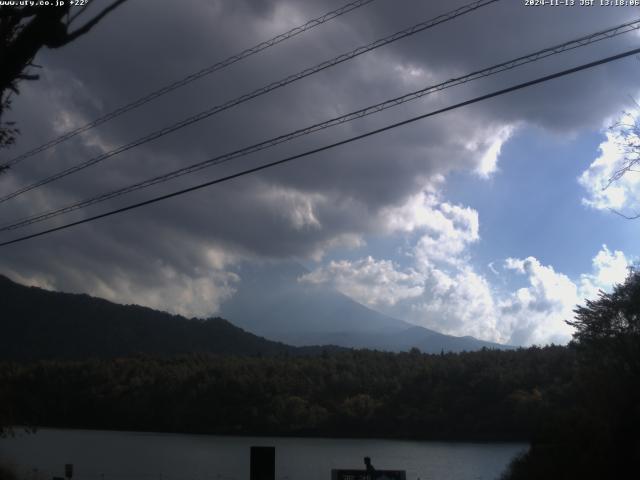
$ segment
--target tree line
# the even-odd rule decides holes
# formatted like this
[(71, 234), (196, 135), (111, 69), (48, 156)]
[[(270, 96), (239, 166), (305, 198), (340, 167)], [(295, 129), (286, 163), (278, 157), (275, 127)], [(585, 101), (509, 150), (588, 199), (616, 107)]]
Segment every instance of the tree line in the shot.
[(510, 351), (487, 350), (458, 354), (425, 355), (416, 350), (399, 354), (373, 351), (326, 352), (317, 356), (223, 356), (204, 354), (185, 355), (168, 358), (147, 356), (83, 361), (43, 361), (27, 363), (0, 362), (0, 382), (4, 387), (5, 397), (2, 404), (11, 406), (15, 424), (67, 427), (231, 434), (405, 437), (443, 439), (528, 439), (572, 378), (575, 353), (572, 349), (551, 346)]

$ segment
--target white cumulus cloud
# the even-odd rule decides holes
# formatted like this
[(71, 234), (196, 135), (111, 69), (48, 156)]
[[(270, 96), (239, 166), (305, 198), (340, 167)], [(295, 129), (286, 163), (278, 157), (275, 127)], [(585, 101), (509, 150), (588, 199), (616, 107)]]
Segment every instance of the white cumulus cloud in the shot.
[(579, 288), (580, 295), (582, 299), (586, 298), (591, 299), (596, 298), (599, 290), (610, 290), (611, 286), (623, 282), (628, 273), (628, 267), (632, 264), (631, 260), (627, 258), (623, 252), (618, 250), (611, 252), (605, 244), (592, 261), (592, 273), (588, 274), (583, 274), (580, 279)]
[(573, 329), (564, 322), (573, 318), (573, 311), (577, 304), (583, 304), (585, 299), (596, 299), (599, 290), (608, 291), (617, 283), (624, 281), (630, 261), (621, 251), (611, 252), (605, 244), (592, 260), (592, 272), (581, 274), (578, 280), (574, 281), (567, 276), (557, 271), (550, 265), (543, 265), (537, 258), (516, 259), (510, 258), (505, 261), (505, 268), (527, 277), (528, 286), (521, 288), (502, 299), (499, 303), (500, 313), (504, 331), (510, 332), (510, 344), (524, 344), (565, 343), (570, 340)]
[(606, 140), (599, 145), (600, 154), (580, 176), (577, 181), (586, 189), (587, 194), (582, 200), (584, 204), (594, 209), (603, 210), (612, 209), (629, 216), (636, 215), (640, 210), (640, 174), (636, 171), (630, 171), (612, 183), (611, 178), (630, 160), (637, 159), (640, 151), (640, 140), (636, 131), (628, 126), (635, 125), (637, 114), (631, 113), (626, 113), (619, 119), (618, 124), (624, 126), (606, 131)]
[[(511, 291), (496, 289), (487, 278), (473, 269), (470, 265), (455, 261), (425, 264), (403, 269), (392, 261), (375, 259), (371, 256), (355, 261), (334, 261), (303, 277), (303, 281), (331, 285), (365, 305), (418, 325), (452, 335), (471, 335), (477, 338), (515, 345), (547, 344), (551, 343), (562, 344), (570, 341), (573, 329), (564, 322), (573, 318), (573, 310), (587, 298), (595, 298), (600, 289), (607, 291), (624, 280), (630, 260), (620, 251), (610, 251), (605, 244), (592, 260), (592, 272), (582, 274), (576, 281), (532, 256), (523, 259), (509, 258), (504, 261), (502, 273), (496, 268), (497, 275), (507, 272), (526, 279), (526, 286)], [(416, 249), (422, 248), (420, 239), (416, 245)]]
[(573, 309), (580, 301), (576, 284), (567, 276), (555, 271), (553, 267), (544, 265), (534, 257), (529, 257), (523, 260), (510, 258), (505, 261), (505, 268), (526, 276), (529, 285), (519, 289), (508, 295), (499, 302), (499, 312), (503, 329), (509, 333), (509, 343), (520, 345), (527, 344), (564, 343), (570, 340), (572, 329), (563, 322), (571, 318)]
[(459, 336), (469, 335), (486, 340), (501, 342), (508, 340), (498, 328), (494, 296), (491, 286), (485, 278), (468, 266), (458, 269), (447, 270), (433, 267), (425, 275), (425, 287), (424, 292), (419, 301), (409, 305), (405, 305), (404, 318), (410, 322), (448, 334)]
[(301, 277), (300, 281), (318, 284), (329, 283), (342, 292), (363, 304), (373, 307), (394, 305), (400, 300), (419, 296), (423, 290), (421, 274), (413, 270), (399, 271), (394, 263), (388, 260), (376, 260), (370, 256), (356, 261), (331, 261), (328, 265)]
[(478, 212), (474, 209), (441, 201), (439, 195), (427, 190), (413, 196), (402, 206), (386, 210), (384, 214), (388, 218), (386, 222), (390, 231), (417, 232), (422, 236), (412, 251), (417, 261), (417, 268), (423, 269), (435, 262), (459, 262), (468, 245), (479, 240), (479, 221)]

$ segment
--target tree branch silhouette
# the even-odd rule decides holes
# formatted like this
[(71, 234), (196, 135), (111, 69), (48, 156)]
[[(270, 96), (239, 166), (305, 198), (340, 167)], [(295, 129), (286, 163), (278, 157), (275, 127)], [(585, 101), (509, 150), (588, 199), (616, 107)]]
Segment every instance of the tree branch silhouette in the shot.
[(62, 47), (76, 40), (89, 32), (110, 13), (128, 0), (115, 0), (80, 27), (70, 32), (70, 25), (83, 11), (83, 10), (70, 17), (70, 5), (32, 7), (0, 6), (0, 148), (12, 145), (19, 131), (14, 124), (3, 120), (3, 114), (10, 109), (12, 96), (19, 94), (18, 84), (22, 81), (35, 81), (40, 76), (29, 71), (30, 67), (36, 67), (32, 62), (39, 50), (45, 47), (54, 49)]

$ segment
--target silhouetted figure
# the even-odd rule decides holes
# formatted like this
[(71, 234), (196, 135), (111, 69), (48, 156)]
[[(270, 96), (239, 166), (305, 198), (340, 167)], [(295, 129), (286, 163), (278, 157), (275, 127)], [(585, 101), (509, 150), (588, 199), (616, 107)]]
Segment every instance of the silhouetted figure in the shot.
[(371, 461), (370, 457), (364, 457), (364, 461), (366, 470), (366, 474), (367, 480), (374, 480), (376, 477), (376, 473), (375, 469), (371, 463)]

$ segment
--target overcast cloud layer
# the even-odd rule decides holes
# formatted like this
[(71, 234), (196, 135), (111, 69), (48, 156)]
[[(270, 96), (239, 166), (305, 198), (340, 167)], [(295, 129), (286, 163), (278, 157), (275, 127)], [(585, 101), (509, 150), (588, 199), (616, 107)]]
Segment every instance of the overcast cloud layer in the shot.
[[(501, 275), (521, 275), (528, 285), (514, 292), (497, 292), (489, 280), (470, 265), (470, 249), (480, 241), (479, 218), (472, 205), (452, 205), (441, 193), (451, 171), (473, 172), (481, 183), (500, 168), (500, 149), (517, 131), (535, 126), (561, 136), (599, 130), (629, 105), (628, 93), (637, 91), (638, 62), (625, 60), (582, 74), (455, 111), (290, 164), (129, 213), (5, 248), (0, 257), (0, 271), (19, 281), (61, 290), (91, 293), (122, 302), (136, 302), (189, 315), (212, 315), (242, 280), (233, 271), (238, 262), (265, 259), (314, 259), (322, 263), (304, 281), (330, 283), (371, 307), (443, 332), (521, 344), (567, 341), (571, 332), (561, 323), (584, 296), (623, 278), (628, 260), (621, 251), (595, 251), (593, 270), (574, 281), (534, 258), (508, 259), (494, 267)], [(490, 65), (632, 19), (639, 13), (632, 8), (530, 8), (517, 1), (505, 0), (477, 12), (370, 53), (159, 140), (110, 159), (98, 166), (0, 205), (4, 222), (62, 205), (204, 159)], [(43, 66), (39, 82), (25, 83), (11, 113), (23, 131), (16, 148), (2, 157), (22, 152), (152, 90), (341, 5), (339, 1), (245, 0), (141, 0), (128, 2), (85, 37), (59, 51), (43, 51), (34, 62)], [(378, 0), (372, 4), (213, 75), (19, 165), (0, 179), (0, 191), (7, 192), (185, 117), (463, 4), (447, 1)], [(637, 46), (640, 37), (636, 32), (458, 88), (219, 167), (107, 203), (115, 207), (301, 151), (516, 83)], [(333, 249), (363, 247), (370, 235), (404, 237), (409, 267), (400, 267), (388, 259), (363, 255), (360, 260), (321, 262)], [(585, 204), (595, 208), (622, 207), (617, 193), (600, 194), (598, 188), (610, 162), (609, 139), (602, 147), (602, 155), (580, 179), (585, 188)], [(620, 187), (637, 203), (637, 182)], [(104, 211), (103, 205), (89, 209), (86, 214)]]

